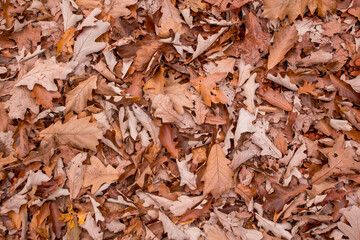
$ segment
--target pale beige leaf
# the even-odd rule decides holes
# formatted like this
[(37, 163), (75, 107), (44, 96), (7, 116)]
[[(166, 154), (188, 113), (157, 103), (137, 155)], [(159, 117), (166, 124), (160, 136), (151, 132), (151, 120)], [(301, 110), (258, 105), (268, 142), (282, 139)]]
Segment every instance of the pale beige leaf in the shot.
[(68, 185), (70, 192), (70, 199), (76, 199), (77, 195), (78, 195), (83, 184), (83, 179), (85, 171), (85, 167), (83, 164), (84, 160), (86, 159), (87, 155), (86, 153), (79, 153), (71, 160), (71, 164), (70, 168), (66, 170), (66, 174), (68, 178)]
[(180, 240), (185, 240), (189, 239), (189, 236), (182, 231), (178, 226), (173, 223), (167, 215), (160, 211), (159, 212), (159, 219), (162, 223), (164, 230), (167, 234), (169, 239)]
[(282, 154), (276, 147), (268, 137), (266, 133), (267, 132), (269, 123), (267, 122), (263, 122), (260, 121), (256, 122), (256, 129), (254, 133), (251, 137), (252, 142), (254, 143), (261, 148), (262, 148), (261, 154), (262, 156), (267, 155), (272, 156), (276, 158), (281, 158)]
[(275, 33), (274, 38), (274, 44), (270, 47), (267, 68), (271, 69), (277, 65), (285, 56), (290, 49), (294, 46), (297, 41), (297, 33), (296, 27), (292, 25), (293, 26), (287, 26), (282, 28), (277, 32)]
[(180, 175), (181, 179), (180, 186), (187, 185), (191, 190), (195, 190), (197, 188), (196, 181), (196, 174), (193, 173), (189, 171), (189, 165), (187, 165), (187, 161), (181, 161), (181, 162), (176, 159), (176, 161)]
[(204, 188), (204, 194), (210, 193), (216, 198), (220, 197), (221, 194), (226, 193), (234, 186), (232, 175), (233, 177), (233, 172), (228, 165), (231, 162), (225, 156), (224, 152), (219, 144), (214, 144), (211, 149), (208, 158), (207, 163), (207, 167), (205, 171), (204, 178), (205, 183)]
[(342, 209), (339, 211), (343, 214), (350, 225), (340, 222), (337, 223), (338, 227), (345, 235), (349, 237), (349, 240), (358, 240), (360, 235), (360, 208), (354, 205), (349, 209)]
[(173, 106), (177, 113), (182, 114), (184, 113), (184, 107), (191, 108), (193, 107), (193, 103), (187, 96), (188, 89), (188, 85), (186, 84), (180, 84), (176, 83), (165, 87), (164, 90), (165, 95), (169, 96), (174, 105)]
[(272, 221), (268, 220), (256, 213), (256, 218), (258, 221), (258, 226), (263, 228), (267, 231), (271, 231), (274, 235), (278, 237), (282, 237), (289, 240), (292, 239), (292, 234), (285, 229), (285, 227), (286, 223), (280, 224), (282, 223), (276, 223)]
[(63, 0), (60, 6), (62, 12), (63, 18), (64, 28), (64, 32), (74, 25), (84, 17), (81, 15), (77, 15), (73, 13), (70, 5), (70, 1), (68, 0)]
[(106, 183), (110, 183), (113, 181), (117, 180), (119, 176), (119, 171), (118, 171), (110, 165), (105, 166), (97, 157), (93, 156), (90, 159), (91, 165), (87, 165), (86, 167), (83, 186), (87, 187), (92, 185), (91, 192), (93, 194), (99, 189), (102, 184)]
[(87, 101), (92, 99), (92, 90), (97, 88), (97, 77), (98, 76), (94, 75), (84, 81), (80, 82), (80, 84), (66, 94), (66, 98), (65, 105), (66, 109), (65, 112), (73, 111), (77, 113), (80, 113), (87, 105)]
[(162, 0), (161, 5), (161, 9), (162, 15), (159, 21), (159, 25), (160, 25), (165, 22), (169, 19), (171, 19), (177, 23), (182, 23), (184, 22), (180, 15), (179, 9), (175, 7), (171, 0)]
[(86, 219), (84, 223), (84, 224), (81, 225), (82, 228), (86, 229), (90, 236), (95, 240), (102, 240), (103, 238), (103, 232), (99, 226), (96, 223), (94, 219), (91, 215), (91, 213), (87, 213)]
[(242, 133), (249, 132), (253, 132), (256, 130), (254, 125), (253, 122), (256, 118), (256, 115), (252, 114), (248, 111), (243, 108), (241, 108), (239, 112), (236, 129), (234, 137), (234, 141), (235, 147), (236, 147), (240, 138)]
[(255, 113), (255, 102), (254, 102), (256, 95), (255, 97), (255, 92), (258, 87), (259, 87), (259, 83), (257, 83), (255, 82), (256, 76), (257, 74), (255, 73), (250, 76), (250, 77), (247, 81), (243, 86), (243, 91), (241, 94), (246, 97), (246, 99), (243, 103), (247, 106), (247, 110), (251, 113)]
[(298, 87), (295, 84), (291, 83), (290, 79), (286, 74), (285, 77), (283, 77), (278, 73), (276, 77), (275, 76), (271, 74), (267, 74), (267, 79), (268, 79), (287, 88), (294, 91), (298, 91)]
[(30, 109), (33, 113), (38, 114), (39, 112), (39, 106), (36, 105), (36, 100), (30, 96), (31, 92), (25, 87), (16, 87), (11, 90), (12, 95), (10, 99), (4, 103), (4, 107), (8, 109), (9, 111), (9, 117), (12, 119), (24, 119), (27, 109)]
[(91, 116), (78, 119), (74, 115), (70, 120), (65, 123), (61, 123), (61, 121), (57, 121), (56, 123), (51, 125), (47, 128), (40, 132), (40, 137), (47, 139), (53, 138), (61, 144), (68, 144), (71, 146), (76, 147), (80, 149), (86, 148), (95, 151), (98, 144), (98, 139), (102, 139), (102, 131), (97, 128), (97, 122), (89, 123)]
[(16, 194), (9, 199), (3, 202), (2, 203), (0, 209), (0, 213), (3, 214), (7, 213), (11, 211), (14, 211), (15, 213), (19, 213), (20, 209), (20, 207), (24, 204), (28, 202), (27, 198), (26, 200), (27, 195), (26, 194), (24, 195)]
[(31, 90), (33, 89), (35, 84), (39, 84), (45, 88), (49, 91), (57, 91), (58, 88), (54, 81), (56, 79), (66, 79), (67, 75), (73, 71), (72, 68), (63, 63), (57, 63), (55, 57), (51, 57), (53, 58), (43, 61), (42, 59), (38, 59), (35, 64), (32, 70), (31, 70), (19, 79), (15, 86), (27, 86), (28, 89)]
[(111, 14), (110, 15), (114, 18), (125, 17), (131, 14), (131, 11), (126, 7), (133, 5), (137, 3), (137, 0), (111, 0), (109, 1), (105, 1), (109, 4), (105, 4), (105, 13)]
[(229, 239), (226, 235), (224, 231), (220, 229), (217, 225), (212, 225), (206, 224), (208, 225), (204, 225), (204, 229), (206, 233), (206, 239), (209, 240), (220, 240), (218, 239), (225, 240), (229, 240)]
[(86, 61), (86, 56), (92, 53), (97, 52), (105, 48), (107, 43), (103, 42), (96, 42), (95, 40), (100, 36), (107, 31), (110, 25), (108, 22), (104, 22), (100, 20), (101, 21), (97, 21), (95, 26), (86, 28), (81, 32), (79, 36), (78, 35), (74, 44), (74, 54), (72, 60), (73, 61), (77, 62), (77, 65)]
[(100, 211), (98, 207), (101, 205), (101, 204), (96, 201), (95, 199), (88, 195), (89, 198), (91, 202), (93, 209), (93, 210), (95, 214), (95, 219), (96, 223), (99, 221), (105, 221), (105, 219)]

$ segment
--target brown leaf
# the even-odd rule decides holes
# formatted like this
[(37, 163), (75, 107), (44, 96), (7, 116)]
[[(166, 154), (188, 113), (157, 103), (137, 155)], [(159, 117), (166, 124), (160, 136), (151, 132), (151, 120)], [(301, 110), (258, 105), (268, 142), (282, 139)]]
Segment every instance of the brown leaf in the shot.
[(214, 144), (212, 147), (208, 156), (207, 165), (203, 179), (205, 183), (204, 188), (204, 194), (211, 193), (215, 198), (219, 198), (221, 194), (226, 193), (233, 187), (233, 170), (227, 165), (231, 162), (225, 156), (225, 154), (219, 144)]
[(338, 92), (340, 96), (348, 99), (358, 105), (360, 105), (360, 94), (355, 91), (349, 84), (339, 79), (335, 76), (331, 74), (330, 77), (331, 80), (334, 85), (338, 91)]
[(57, 91), (48, 91), (43, 87), (41, 85), (35, 84), (30, 96), (34, 98), (36, 98), (36, 104), (40, 106), (41, 105), (43, 106), (41, 107), (53, 109), (53, 104), (52, 100), (55, 98), (60, 98), (61, 96), (61, 94)]
[(38, 27), (33, 27), (31, 23), (25, 27), (20, 32), (12, 33), (12, 34), (9, 38), (13, 39), (16, 41), (19, 51), (23, 49), (23, 47), (24, 47), (29, 50), (31, 49), (35, 49), (38, 44), (39, 41), (40, 43), (41, 35), (41, 27), (37, 26)]
[(215, 4), (213, 5), (216, 6), (219, 11), (227, 11), (234, 10), (240, 8), (244, 5), (248, 3), (254, 1), (252, 0), (215, 0), (205, 0), (205, 2), (207, 2), (211, 4)]
[(319, 95), (314, 91), (316, 89), (315, 84), (307, 82), (308, 81), (305, 81), (303, 86), (301, 86), (298, 90), (298, 94), (310, 94), (314, 96), (315, 96)]
[(274, 188), (274, 193), (270, 194), (266, 199), (263, 206), (265, 210), (273, 212), (274, 211), (277, 213), (281, 211), (281, 210), (285, 204), (299, 193), (304, 191), (308, 186), (304, 184), (298, 184), (298, 182), (295, 177), (293, 177), (288, 187), (284, 187), (281, 185), (276, 183), (272, 183), (272, 187)]
[(97, 157), (93, 156), (90, 159), (91, 165), (87, 165), (86, 168), (84, 178), (83, 187), (87, 187), (92, 185), (91, 192), (93, 194), (100, 188), (102, 184), (106, 183), (110, 183), (117, 180), (119, 176), (119, 171), (118, 171), (110, 165), (104, 166), (104, 165)]
[(60, 41), (56, 44), (57, 50), (56, 49), (56, 54), (63, 52), (69, 53), (69, 58), (72, 56), (73, 52), (72, 45), (73, 47), (74, 41), (74, 34), (76, 30), (77, 29), (73, 26), (72, 26), (64, 32), (61, 36), (61, 37)]
[(132, 101), (136, 102), (140, 100), (142, 96), (142, 87), (144, 84), (143, 79), (143, 75), (139, 72), (135, 72), (130, 78), (132, 83), (131, 84), (125, 91), (125, 93), (129, 95), (129, 97)]
[(202, 95), (207, 106), (211, 106), (211, 102), (215, 103), (219, 103), (220, 102), (224, 104), (227, 102), (226, 96), (216, 87), (216, 83), (224, 79), (227, 75), (227, 73), (216, 73), (205, 77), (205, 75), (204, 75), (197, 78), (193, 79), (190, 80), (190, 84)]
[(18, 125), (15, 132), (13, 136), (14, 142), (13, 147), (15, 150), (16, 155), (21, 158), (23, 158), (27, 156), (33, 147), (29, 138), (28, 131), (29, 133), (29, 126), (23, 121), (21, 121)]
[(52, 229), (55, 234), (56, 238), (61, 238), (62, 234), (62, 228), (65, 224), (64, 222), (59, 220), (61, 213), (59, 210), (58, 205), (53, 201), (51, 201), (49, 206), (50, 210), (50, 213), (49, 220), (52, 224)]
[(298, 39), (297, 34), (298, 33), (294, 25), (290, 26), (287, 26), (282, 28), (277, 32), (274, 35), (274, 42), (269, 51), (270, 51), (267, 67), (269, 69), (271, 69), (277, 65), (285, 56), (290, 49), (294, 46)]
[(165, 80), (166, 80), (163, 74), (164, 74), (164, 69), (163, 67), (159, 67), (156, 72), (145, 84), (143, 88), (144, 92), (148, 94), (159, 94), (164, 92), (164, 88)]
[(158, 41), (154, 40), (146, 40), (148, 41), (144, 41), (142, 46), (136, 51), (136, 56), (134, 60), (133, 65), (137, 71), (141, 71), (145, 70), (149, 62), (158, 49), (162, 46), (162, 43)]
[(235, 189), (235, 192), (241, 196), (247, 204), (249, 204), (251, 200), (256, 193), (256, 190), (244, 185), (240, 184), (238, 184)]
[(273, 105), (277, 107), (286, 111), (292, 111), (293, 105), (287, 101), (283, 95), (279, 92), (277, 90), (273, 90), (272, 88), (263, 89), (265, 88), (259, 88), (257, 92), (260, 97), (268, 102)]
[(174, 142), (174, 129), (168, 124), (163, 124), (160, 129), (159, 136), (160, 141), (162, 145), (164, 145), (167, 150), (174, 158), (178, 158), (179, 156), (179, 149), (176, 148), (176, 146), (177, 142)]

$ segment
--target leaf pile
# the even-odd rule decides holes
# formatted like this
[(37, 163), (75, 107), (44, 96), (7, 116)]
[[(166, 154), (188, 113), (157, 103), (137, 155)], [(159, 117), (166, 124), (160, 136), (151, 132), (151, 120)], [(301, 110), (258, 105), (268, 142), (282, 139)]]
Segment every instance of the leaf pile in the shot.
[(194, 239), (359, 239), (360, 191), (360, 1), (310, 0), (23, 0), (2, 0), (0, 12), (0, 239), (174, 239), (179, 240)]

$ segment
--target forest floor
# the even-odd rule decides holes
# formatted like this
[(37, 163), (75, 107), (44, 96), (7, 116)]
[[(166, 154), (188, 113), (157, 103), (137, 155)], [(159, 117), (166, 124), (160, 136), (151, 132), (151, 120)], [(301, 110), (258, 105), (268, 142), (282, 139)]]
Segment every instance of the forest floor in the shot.
[(142, 239), (209, 240), (341, 239), (360, 240), (360, 60), (360, 0), (109, 0), (1, 0), (0, 19), (0, 239)]

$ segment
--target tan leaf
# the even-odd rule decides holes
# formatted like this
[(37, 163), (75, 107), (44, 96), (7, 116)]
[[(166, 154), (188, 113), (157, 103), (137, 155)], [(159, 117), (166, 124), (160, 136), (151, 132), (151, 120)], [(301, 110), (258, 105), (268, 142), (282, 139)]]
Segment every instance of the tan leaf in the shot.
[(335, 76), (331, 74), (330, 73), (330, 78), (332, 82), (338, 91), (339, 95), (342, 97), (346, 98), (354, 102), (355, 104), (360, 105), (360, 93), (358, 93), (347, 83), (339, 79)]
[(172, 84), (165, 87), (164, 90), (164, 94), (168, 96), (169, 96), (174, 105), (174, 109), (175, 109), (177, 113), (182, 114), (184, 113), (184, 107), (191, 108), (193, 107), (193, 102), (187, 97), (188, 89), (188, 84), (184, 84), (172, 83)]
[(303, 86), (301, 86), (298, 90), (298, 94), (310, 94), (314, 96), (315, 96), (319, 95), (314, 91), (316, 89), (315, 84), (311, 83), (309, 83), (306, 81), (305, 81)]
[(345, 235), (349, 237), (349, 240), (358, 240), (360, 235), (360, 225), (359, 221), (360, 217), (360, 208), (354, 205), (349, 209), (341, 209), (340, 211), (345, 217), (347, 221), (350, 225), (340, 222), (337, 223), (338, 227)]
[(264, 9), (263, 16), (269, 18), (274, 19), (278, 18), (282, 21), (287, 15), (291, 24), (299, 15), (302, 17), (308, 6), (312, 15), (317, 8), (319, 17), (325, 17), (327, 12), (334, 12), (336, 9), (337, 3), (336, 5), (336, 0), (319, 0), (315, 1), (311, 0), (263, 0), (264, 5)]
[(68, 178), (68, 184), (70, 192), (70, 199), (76, 199), (77, 195), (79, 194), (80, 190), (83, 185), (83, 179), (86, 167), (83, 165), (83, 161), (86, 159), (87, 155), (86, 153), (80, 153), (74, 157), (71, 161), (71, 165), (69, 169), (65, 170)]
[(277, 32), (274, 35), (274, 42), (269, 51), (270, 52), (268, 60), (267, 69), (271, 69), (277, 65), (285, 56), (290, 49), (294, 46), (297, 41), (297, 32), (296, 28), (293, 24), (292, 26), (287, 26), (282, 28)]
[(185, 0), (184, 3), (186, 7), (191, 9), (192, 11), (197, 12), (200, 10), (202, 10), (206, 8), (206, 4), (201, 1), (203, 0)]
[(1, 170), (4, 166), (14, 162), (16, 162), (19, 160), (16, 158), (12, 155), (10, 155), (6, 157), (2, 157), (3, 155), (3, 153), (0, 153), (0, 168)]
[(80, 84), (66, 94), (66, 98), (65, 105), (66, 109), (65, 112), (73, 111), (77, 113), (80, 113), (87, 105), (87, 101), (92, 99), (92, 90), (97, 88), (97, 76), (93, 75), (86, 80), (79, 83)]
[(164, 69), (163, 67), (159, 67), (155, 74), (146, 82), (143, 88), (144, 92), (148, 94), (159, 94), (164, 92), (164, 87), (166, 79), (165, 78), (163, 74), (164, 74)]
[(136, 56), (134, 59), (133, 66), (134, 66), (136, 70), (141, 71), (145, 70), (149, 62), (155, 53), (162, 45), (162, 43), (158, 41), (154, 40), (149, 40), (151, 41), (145, 41), (143, 45), (136, 51)]
[(137, 3), (137, 0), (110, 0), (112, 1), (107, 1), (107, 4), (105, 4), (105, 8), (104, 12), (111, 15), (114, 18), (125, 17), (131, 14), (131, 11), (126, 7), (133, 5)]
[(101, 0), (75, 0), (76, 4), (80, 6), (83, 6), (87, 8), (93, 8), (102, 7)]
[(292, 111), (293, 105), (287, 101), (283, 95), (284, 94), (282, 94), (276, 90), (271, 89), (273, 88), (267, 88), (265, 91), (262, 87), (260, 90), (259, 88), (258, 94), (261, 98), (265, 100), (271, 104), (282, 109), (286, 111)]
[(65, 123), (61, 123), (61, 121), (58, 121), (40, 132), (40, 136), (46, 139), (54, 138), (60, 144), (68, 144), (71, 146), (81, 149), (85, 148), (91, 150), (96, 151), (96, 146), (99, 144), (98, 139), (102, 139), (102, 131), (97, 128), (97, 122), (89, 123), (91, 116), (78, 119), (74, 115), (70, 120)]
[(62, 0), (62, 2), (60, 5), (63, 17), (64, 31), (66, 31), (70, 28), (72, 27), (79, 21), (83, 18), (83, 15), (77, 15), (73, 13), (70, 5), (70, 1), (68, 0)]
[(179, 149), (176, 148), (176, 146), (177, 142), (174, 142), (174, 129), (168, 124), (164, 124), (160, 127), (159, 138), (161, 143), (174, 158), (178, 158), (179, 156)]
[(53, 104), (52, 100), (55, 98), (60, 98), (61, 96), (61, 94), (57, 91), (48, 91), (43, 87), (40, 85), (36, 84), (33, 89), (30, 96), (36, 98), (36, 104), (40, 106), (41, 105), (43, 106), (41, 107), (53, 109)]
[(162, 0), (161, 5), (161, 9), (162, 15), (159, 21), (159, 24), (162, 25), (162, 23), (167, 21), (167, 19), (171, 19), (175, 22), (177, 23), (181, 23), (184, 22), (180, 15), (179, 9), (175, 7), (172, 1), (173, 0)]
[(206, 0), (204, 1), (213, 4), (221, 11), (225, 11), (234, 10), (240, 8), (244, 5), (248, 3), (254, 1), (252, 0), (215, 0)]
[(219, 32), (209, 37), (205, 40), (200, 33), (198, 36), (197, 41), (198, 44), (194, 53), (191, 59), (192, 60), (193, 60), (199, 56), (209, 48), (216, 40), (226, 29), (227, 28), (221, 28)]
[(117, 180), (119, 176), (119, 171), (118, 171), (110, 165), (105, 166), (97, 157), (93, 156), (92, 155), (90, 159), (91, 165), (86, 166), (83, 185), (85, 187), (91, 186), (92, 184), (91, 193), (93, 194), (99, 189), (102, 184), (106, 183), (110, 183)]
[(226, 193), (233, 187), (233, 172), (228, 165), (231, 162), (225, 156), (224, 152), (219, 144), (215, 144), (211, 149), (208, 158), (207, 163), (207, 167), (205, 171), (204, 178), (205, 183), (204, 188), (204, 194), (210, 193), (216, 198), (220, 197), (221, 194)]
[(53, 57), (45, 61), (38, 59), (35, 64), (33, 69), (21, 77), (18, 81), (15, 86), (27, 86), (28, 89), (31, 90), (34, 88), (35, 84), (39, 84), (45, 88), (49, 91), (56, 91), (59, 89), (54, 82), (54, 79), (65, 79), (69, 73), (73, 71), (72, 68), (63, 63), (57, 63), (55, 57)]
[(197, 78), (193, 79), (190, 80), (190, 84), (202, 95), (206, 104), (206, 105), (211, 107), (211, 102), (215, 103), (219, 103), (220, 102), (224, 104), (227, 102), (226, 96), (216, 87), (216, 83), (226, 78), (227, 74), (228, 73), (216, 73), (205, 77), (204, 75)]
[(85, 229), (86, 229), (90, 236), (95, 240), (102, 240), (103, 238), (103, 233), (101, 229), (96, 223), (94, 219), (91, 215), (91, 213), (87, 213), (85, 222), (80, 226)]
[(226, 235), (224, 231), (220, 229), (217, 225), (206, 225), (205, 224), (204, 229), (206, 233), (206, 239), (209, 240), (218, 240), (220, 239), (225, 240), (229, 240), (229, 239)]

